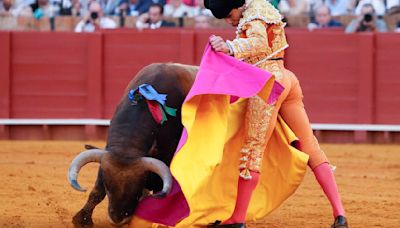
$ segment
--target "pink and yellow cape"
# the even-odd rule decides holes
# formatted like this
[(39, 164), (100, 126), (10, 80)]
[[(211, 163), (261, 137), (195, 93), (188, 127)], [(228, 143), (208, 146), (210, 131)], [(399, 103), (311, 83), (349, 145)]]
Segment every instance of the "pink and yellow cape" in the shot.
[[(215, 52), (207, 45), (195, 82), (182, 107), (182, 121), (184, 128), (180, 142), (170, 167), (175, 180), (172, 191), (166, 198), (161, 200), (149, 198), (142, 200), (129, 227), (186, 227), (203, 226), (216, 220), (224, 220), (230, 217), (234, 209), (239, 175), (239, 167), (240, 149), (244, 142), (244, 118), (247, 98), (258, 95), (271, 104), (276, 101), (283, 89), (268, 72), (262, 70), (223, 54)], [(294, 192), (302, 181), (307, 167), (308, 156), (291, 145), (298, 139), (280, 116), (277, 123), (264, 155), (260, 181), (252, 197), (247, 216), (247, 220), (255, 220), (263, 217), (275, 209)]]

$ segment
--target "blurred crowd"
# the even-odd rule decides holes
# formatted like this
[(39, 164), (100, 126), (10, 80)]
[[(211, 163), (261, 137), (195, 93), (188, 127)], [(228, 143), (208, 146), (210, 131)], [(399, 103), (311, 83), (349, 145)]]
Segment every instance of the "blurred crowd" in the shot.
[[(182, 27), (185, 18), (193, 18), (195, 28), (208, 28), (212, 27), (212, 13), (204, 7), (203, 0), (0, 0), (0, 21), (2, 17), (32, 17), (38, 20), (45, 18), (53, 18), (59, 16), (69, 16), (80, 17), (81, 21), (75, 27), (75, 32), (90, 32), (99, 29), (111, 29), (119, 26), (115, 21), (109, 18), (117, 16), (121, 18), (132, 16), (137, 18), (135, 25), (137, 29), (156, 29), (162, 27)], [(367, 31), (385, 32), (389, 30), (384, 18), (385, 15), (391, 15), (400, 13), (400, 0), (268, 0), (286, 17), (297, 16), (308, 17), (310, 22), (307, 27), (311, 31), (318, 29), (333, 28), (339, 28), (348, 33)], [(342, 16), (352, 16), (352, 20), (346, 24), (342, 24), (340, 21), (333, 19)], [(400, 28), (396, 28), (395, 31), (400, 31)]]

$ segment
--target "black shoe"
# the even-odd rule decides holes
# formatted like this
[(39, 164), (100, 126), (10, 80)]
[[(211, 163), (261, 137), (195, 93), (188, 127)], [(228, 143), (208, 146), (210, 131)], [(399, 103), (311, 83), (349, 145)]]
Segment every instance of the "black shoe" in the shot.
[(246, 228), (245, 223), (241, 223), (227, 224), (221, 224), (221, 221), (217, 220), (217, 221), (206, 226), (210, 228), (216, 227), (231, 228)]
[(344, 216), (338, 215), (340, 216), (337, 216), (334, 222), (335, 223), (331, 225), (331, 228), (348, 228), (348, 225), (347, 220)]

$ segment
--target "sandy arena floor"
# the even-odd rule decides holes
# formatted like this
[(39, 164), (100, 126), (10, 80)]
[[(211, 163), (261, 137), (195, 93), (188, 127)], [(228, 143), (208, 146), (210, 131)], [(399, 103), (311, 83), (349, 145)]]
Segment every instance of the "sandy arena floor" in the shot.
[[(67, 182), (66, 175), (69, 164), (72, 158), (83, 149), (84, 142), (0, 141), (0, 227), (72, 227), (71, 218), (83, 205), (88, 197), (88, 193), (81, 193), (72, 189)], [(400, 227), (400, 145), (322, 145), (332, 163), (338, 166), (336, 177), (340, 189), (351, 227)], [(329, 227), (332, 221), (331, 210), (329, 205), (311, 172), (307, 173), (305, 180), (294, 196), (288, 200), (276, 211), (264, 219), (250, 224), (250, 228), (273, 227)], [(97, 164), (91, 164), (84, 168), (80, 175), (80, 184), (90, 190), (96, 177)], [(109, 227), (106, 216), (107, 201), (103, 201), (94, 212), (94, 219), (95, 227)], [(94, 145), (103, 146), (104, 142), (90, 142)]]

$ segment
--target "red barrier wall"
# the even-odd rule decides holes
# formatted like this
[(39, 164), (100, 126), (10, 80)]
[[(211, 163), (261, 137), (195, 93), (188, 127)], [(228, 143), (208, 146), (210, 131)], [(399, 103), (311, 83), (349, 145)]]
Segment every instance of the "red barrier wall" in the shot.
[(88, 104), (87, 100), (88, 94), (88, 86), (91, 72), (87, 69), (90, 64), (86, 47), (88, 36), (83, 37), (72, 33), (57, 33), (51, 34), (46, 32), (44, 33), (11, 33), (11, 48), (11, 92), (10, 96), (11, 102), (11, 118), (77, 118), (88, 117)]
[(294, 32), (288, 34), (288, 39), (290, 47), (287, 53), (287, 57), (286, 67), (293, 71), (300, 80), (305, 97), (305, 103), (311, 120), (315, 122), (332, 123), (358, 123), (357, 117), (358, 99), (357, 88), (359, 84), (358, 78), (360, 65), (358, 62), (360, 49), (358, 36), (348, 36), (338, 32), (314, 33)]
[(374, 99), (375, 122), (385, 124), (400, 124), (400, 47), (400, 36), (393, 34), (379, 34), (376, 38), (376, 48), (375, 69), (374, 82), (375, 86), (374, 89), (375, 101)]
[[(0, 118), (110, 118), (128, 82), (143, 66), (156, 62), (177, 62), (189, 64), (199, 64), (204, 47), (210, 34), (216, 34), (228, 38), (233, 38), (235, 30), (185, 30), (168, 29), (153, 31), (120, 30), (88, 34), (38, 32), (0, 32)], [(313, 123), (356, 123), (379, 124), (400, 124), (400, 79), (398, 75), (400, 68), (398, 62), (400, 50), (400, 34), (358, 34), (348, 35), (338, 31), (325, 31), (311, 32), (288, 29), (287, 33), (290, 46), (287, 52), (286, 65), (300, 79), (305, 96), (305, 104)], [(14, 130), (6, 130), (5, 126), (0, 126), (0, 138), (7, 133), (10, 138)], [(84, 134), (96, 135), (96, 127), (86, 126)], [(71, 134), (82, 135), (74, 132), (79, 131), (72, 126)], [(30, 135), (27, 129), (25, 135)]]

